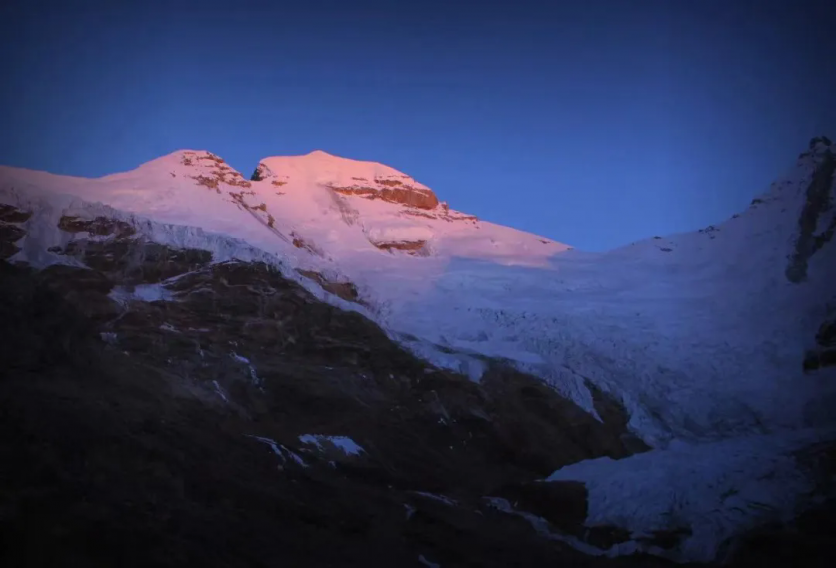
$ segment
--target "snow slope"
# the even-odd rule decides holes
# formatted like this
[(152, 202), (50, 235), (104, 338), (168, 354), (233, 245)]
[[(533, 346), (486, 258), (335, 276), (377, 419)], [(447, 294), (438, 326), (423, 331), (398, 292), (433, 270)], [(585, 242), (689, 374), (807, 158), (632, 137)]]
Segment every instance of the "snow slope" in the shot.
[[(403, 173), (378, 163), (349, 160), (320, 152), (300, 156), (265, 158), (251, 182), (206, 151), (182, 150), (145, 164), (132, 171), (90, 180), (7, 167), (0, 168), (0, 202), (35, 210), (16, 258), (40, 265), (64, 261), (46, 250), (68, 238), (55, 227), (60, 214), (138, 216), (161, 243), (214, 250), (216, 259), (258, 259), (354, 282), (370, 311), (358, 306), (419, 355), (479, 378), (487, 358), (500, 358), (537, 375), (595, 414), (589, 383), (621, 400), (630, 412), (630, 428), (658, 450), (623, 462), (644, 463), (673, 442), (699, 449), (675, 454), (682, 463), (699, 462), (728, 440), (779, 439), (803, 428), (828, 428), (836, 423), (836, 367), (805, 375), (801, 363), (819, 325), (836, 307), (836, 246), (826, 242), (834, 224), (833, 179), (823, 174), (836, 148), (817, 138), (789, 172), (745, 211), (724, 222), (700, 231), (649, 239), (604, 253), (588, 253), (526, 233), (479, 220), (439, 203), (430, 189)], [(618, 464), (589, 465), (559, 474), (594, 482)], [(704, 550), (715, 549), (714, 540), (700, 537)], [(719, 460), (716, 471), (739, 467)], [(828, 186), (814, 196), (810, 188)], [(682, 555), (700, 556), (686, 547)], [(715, 540), (731, 533), (723, 528)]]

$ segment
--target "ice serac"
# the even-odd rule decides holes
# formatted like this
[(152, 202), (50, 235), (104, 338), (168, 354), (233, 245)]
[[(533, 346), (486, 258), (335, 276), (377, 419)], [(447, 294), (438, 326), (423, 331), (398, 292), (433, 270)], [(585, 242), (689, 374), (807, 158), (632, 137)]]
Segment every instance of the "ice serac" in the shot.
[(359, 161), (338, 157), (318, 150), (303, 156), (266, 158), (260, 162), (252, 177), (256, 181), (266, 180), (279, 187), (285, 185), (290, 181), (302, 181), (327, 187), (342, 195), (362, 197), (368, 199), (380, 199), (387, 202), (400, 204), (421, 209), (432, 210), (439, 206), (439, 202), (433, 191), (411, 177), (392, 168), (375, 162)]

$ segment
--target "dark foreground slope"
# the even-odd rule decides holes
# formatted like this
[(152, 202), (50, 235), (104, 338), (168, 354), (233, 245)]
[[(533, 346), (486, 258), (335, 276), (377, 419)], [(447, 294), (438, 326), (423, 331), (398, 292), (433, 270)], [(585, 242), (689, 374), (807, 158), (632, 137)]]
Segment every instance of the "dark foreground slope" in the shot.
[[(624, 457), (647, 448), (625, 430), (626, 414), (600, 393), (596, 404), (603, 424), (535, 379), (495, 364), (479, 384), (413, 358), (364, 317), (326, 305), (272, 268), (260, 263), (215, 263), (205, 251), (175, 250), (148, 241), (120, 223), (102, 221), (81, 229), (104, 239), (72, 239), (61, 252), (86, 266), (52, 266), (40, 271), (0, 260), (0, 566), (141, 566), (268, 567), (277, 566), (422, 566), (422, 559), (445, 568), (475, 566), (662, 566), (662, 559), (635, 556), (616, 559), (583, 555), (552, 536), (557, 533), (605, 549), (628, 538), (612, 527), (583, 527), (587, 503), (583, 484), (535, 482), (563, 465), (598, 456)], [(781, 532), (756, 536), (738, 552), (739, 564), (764, 561), (763, 542), (793, 559), (823, 543), (813, 532), (788, 538)], [(299, 440), (305, 434), (347, 436), (365, 449), (355, 456), (325, 442), (320, 450)], [(522, 516), (491, 507), (490, 497), (506, 498), (517, 509), (547, 520), (551, 539)], [(659, 546), (670, 546), (678, 535), (659, 535)], [(80, 229), (64, 218), (63, 229), (71, 233)]]
[[(524, 519), (490, 509), (480, 497), (543, 475), (558, 465), (561, 445), (568, 460), (603, 450), (619, 456), (627, 451), (616, 436), (584, 422), (583, 412), (553, 413), (578, 424), (549, 422), (550, 406), (565, 404), (525, 377), (498, 374), (483, 387), (431, 371), (393, 345), (367, 321), (312, 301), (298, 285), (272, 278), (294, 319), (301, 337), (279, 357), (264, 356), (258, 384), (230, 357), (200, 367), (195, 360), (228, 351), (228, 335), (247, 321), (247, 296), (270, 275), (263, 266), (221, 265), (196, 276), (222, 286), (241, 286), (242, 297), (205, 305), (207, 318), (218, 318), (217, 326), (197, 350), (186, 337), (166, 337), (158, 322), (164, 319), (173, 326), (193, 323), (197, 306), (150, 303), (133, 312), (108, 300), (106, 279), (98, 272), (57, 267), (39, 273), (0, 262), (3, 373), (0, 382), (0, 563), (9, 566), (420, 566), (419, 555), (445, 566), (535, 566), (570, 560), (572, 565), (599, 565), (600, 561), (538, 536)], [(358, 457), (305, 451), (297, 436), (309, 432), (349, 435), (368, 451)], [(281, 458), (253, 435), (269, 437), (305, 460), (307, 467)], [(584, 495), (576, 492), (565, 497), (576, 509), (566, 514), (567, 525), (583, 521)], [(102, 327), (110, 323), (121, 343), (116, 347), (98, 336)], [(201, 383), (218, 380), (230, 403)], [(457, 501), (455, 506), (414, 491), (441, 493)], [(542, 410), (522, 413), (515, 406), (529, 402)], [(553, 428), (555, 438), (535, 436), (541, 428)]]

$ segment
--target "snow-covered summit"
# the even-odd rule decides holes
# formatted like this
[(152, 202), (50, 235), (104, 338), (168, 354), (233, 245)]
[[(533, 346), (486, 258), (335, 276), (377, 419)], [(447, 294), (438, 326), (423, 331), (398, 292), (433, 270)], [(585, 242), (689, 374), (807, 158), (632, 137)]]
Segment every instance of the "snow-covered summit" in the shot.
[(360, 196), (370, 199), (378, 198), (393, 203), (399, 203), (423, 209), (435, 209), (440, 203), (430, 188), (418, 182), (412, 177), (390, 167), (376, 162), (360, 161), (336, 156), (317, 150), (303, 156), (283, 156), (271, 157), (261, 160), (251, 179), (256, 181), (267, 180), (280, 187), (292, 182), (296, 185), (328, 187), (341, 194)]
[(234, 172), (235, 177), (242, 177), (240, 173), (232, 168), (219, 156), (207, 150), (187, 149), (181, 149), (143, 163), (133, 170), (105, 175), (104, 178), (115, 178), (138, 174), (151, 175), (163, 173), (172, 174), (189, 174), (206, 173), (216, 170), (221, 170), (227, 172)]
[(413, 265), (420, 257), (491, 259), (510, 264), (543, 265), (550, 256), (568, 247), (521, 231), (484, 222), (439, 202), (433, 191), (410, 176), (380, 163), (347, 159), (319, 151), (300, 156), (264, 158), (250, 181), (246, 179), (220, 157), (207, 151), (185, 149), (151, 160), (130, 171), (91, 179), (56, 175), (8, 167), (2, 167), (3, 186), (36, 194), (64, 194), (147, 217), (158, 222), (193, 226), (239, 238), (272, 254), (294, 258), (298, 264), (332, 272), (346, 272), (346, 266), (383, 266), (399, 257), (409, 257)]
[(412, 177), (386, 165), (376, 162), (351, 159), (330, 154), (321, 150), (316, 150), (307, 154), (295, 156), (280, 156), (266, 157), (259, 162), (259, 169), (267, 170), (265, 178), (295, 177), (318, 183), (329, 183), (339, 185), (350, 185), (354, 181), (372, 181), (376, 179), (392, 179), (405, 182), (418, 189), (429, 190), (427, 186), (419, 183)]

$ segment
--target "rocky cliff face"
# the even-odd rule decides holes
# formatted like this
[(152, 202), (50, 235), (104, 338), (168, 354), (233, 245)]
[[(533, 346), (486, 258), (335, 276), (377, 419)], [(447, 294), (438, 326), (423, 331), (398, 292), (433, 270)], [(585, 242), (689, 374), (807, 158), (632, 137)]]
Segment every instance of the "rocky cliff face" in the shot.
[[(189, 176), (200, 184), (221, 194), (220, 184), (247, 188), (251, 187), (251, 183), (243, 178), (241, 174), (226, 164), (223, 159), (209, 152), (184, 151), (180, 160), (182, 165), (193, 167), (197, 170), (203, 170)], [(173, 178), (177, 175), (172, 173)]]
[(834, 175), (836, 174), (836, 149), (827, 138), (815, 138), (810, 143), (810, 152), (818, 150), (822, 157), (805, 192), (805, 204), (798, 220), (798, 228), (793, 251), (786, 269), (786, 276), (789, 281), (796, 283), (803, 282), (807, 277), (808, 264), (811, 258), (832, 239), (836, 230), (836, 213), (834, 209), (836, 186)]
[(31, 213), (22, 211), (12, 206), (0, 204), (0, 260), (4, 260), (16, 254), (21, 249), (15, 244), (25, 236), (25, 232), (19, 225), (31, 217)]
[(427, 210), (435, 209), (440, 202), (431, 190), (415, 188), (398, 180), (382, 179), (375, 179), (371, 183), (366, 180), (354, 185), (341, 187), (332, 185), (327, 187), (342, 195), (359, 196), (370, 200), (379, 199), (387, 202), (400, 204)]
[[(821, 324), (815, 336), (815, 342), (813, 348), (809, 349), (804, 359), (803, 364), (805, 371), (814, 371), (824, 367), (829, 367), (836, 366), (836, 314), (831, 313), (829, 317)], [(831, 312), (836, 312), (834, 308)]]

